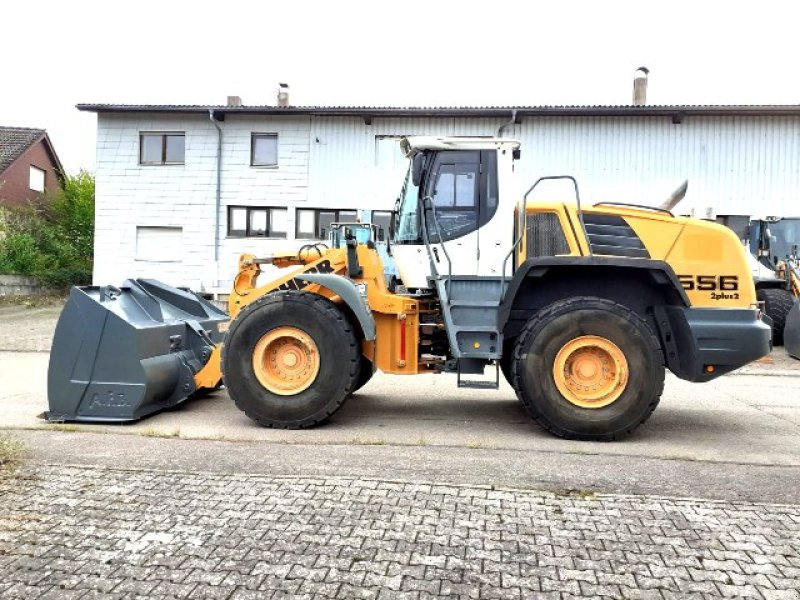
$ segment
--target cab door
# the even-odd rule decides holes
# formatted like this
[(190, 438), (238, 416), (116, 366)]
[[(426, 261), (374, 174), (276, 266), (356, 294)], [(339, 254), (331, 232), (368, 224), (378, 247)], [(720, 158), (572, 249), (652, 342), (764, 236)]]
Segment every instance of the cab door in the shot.
[(479, 261), (479, 228), (482, 196), (481, 189), (481, 151), (441, 151), (437, 153), (427, 175), (422, 193), (424, 198), (430, 199), (425, 205), (425, 223), (436, 269), (441, 275), (449, 273), (448, 256), (452, 264), (452, 275), (474, 275), (478, 273)]

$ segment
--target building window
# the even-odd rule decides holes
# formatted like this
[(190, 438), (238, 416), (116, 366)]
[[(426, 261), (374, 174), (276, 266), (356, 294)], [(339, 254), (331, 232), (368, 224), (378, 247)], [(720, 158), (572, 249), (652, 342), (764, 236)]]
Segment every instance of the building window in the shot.
[(34, 191), (39, 192), (45, 192), (45, 171), (35, 166), (30, 165), (29, 174), (29, 188)]
[(136, 226), (136, 260), (155, 262), (180, 262), (182, 257), (185, 253), (185, 247), (183, 243), (181, 227), (157, 226)]
[(274, 133), (252, 133), (251, 138), (251, 166), (277, 166), (278, 162), (278, 135)]
[(357, 220), (357, 211), (350, 209), (297, 209), (296, 214), (296, 237), (300, 239), (314, 239), (325, 240), (329, 231), (331, 223), (354, 222)]
[(384, 231), (384, 240), (388, 237), (392, 213), (391, 211), (372, 211), (372, 224), (376, 225)]
[(287, 238), (287, 222), (288, 210), (284, 208), (260, 207), (228, 206), (228, 237), (262, 237)]
[(175, 132), (157, 133), (144, 133), (140, 134), (140, 164), (145, 165), (181, 165), (185, 163), (185, 134), (182, 132)]

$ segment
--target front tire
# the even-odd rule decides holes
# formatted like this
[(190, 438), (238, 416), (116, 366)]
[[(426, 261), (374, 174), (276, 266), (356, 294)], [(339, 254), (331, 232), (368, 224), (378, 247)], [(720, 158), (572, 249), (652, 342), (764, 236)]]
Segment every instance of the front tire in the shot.
[(658, 404), (664, 386), (664, 365), (659, 342), (646, 322), (638, 315), (626, 307), (608, 300), (594, 297), (578, 297), (554, 303), (542, 309), (527, 322), (517, 340), (512, 365), (512, 381), (518, 397), (531, 417), (556, 436), (584, 440), (614, 440), (629, 434), (648, 419)]
[(359, 372), (361, 352), (354, 330), (344, 313), (328, 299), (312, 293), (296, 291), (283, 291), (269, 294), (248, 305), (234, 320), (226, 337), (222, 353), (222, 367), (225, 384), (237, 407), (260, 425), (273, 428), (297, 429), (311, 427), (325, 420), (340, 408), (355, 386)]

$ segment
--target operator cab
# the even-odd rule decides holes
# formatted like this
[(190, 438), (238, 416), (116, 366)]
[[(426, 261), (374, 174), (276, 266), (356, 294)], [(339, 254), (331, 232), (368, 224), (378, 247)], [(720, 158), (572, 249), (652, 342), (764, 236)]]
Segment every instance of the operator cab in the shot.
[(410, 137), (401, 139), (401, 149), (410, 161), (401, 193), (396, 204), (396, 223), (392, 233), (392, 250), (402, 282), (407, 288), (422, 289), (432, 288), (431, 277), (436, 274), (500, 276), (503, 257), (510, 249), (513, 243), (511, 227), (515, 205), (512, 201), (501, 202), (501, 198), (514, 198), (506, 186), (510, 184), (514, 158), (519, 156), (519, 142), (509, 139)]

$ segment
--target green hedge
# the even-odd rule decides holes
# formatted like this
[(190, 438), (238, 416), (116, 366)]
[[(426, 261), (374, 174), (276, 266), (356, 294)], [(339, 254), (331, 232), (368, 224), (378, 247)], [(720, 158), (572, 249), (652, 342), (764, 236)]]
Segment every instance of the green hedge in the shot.
[(53, 194), (44, 195), (36, 201), (24, 206), (3, 208), (0, 217), (0, 274), (16, 274), (34, 276), (42, 280), (44, 284), (54, 287), (66, 287), (91, 283), (93, 259), (94, 208), (95, 182), (93, 175), (83, 171), (77, 175), (66, 177), (63, 190)]

